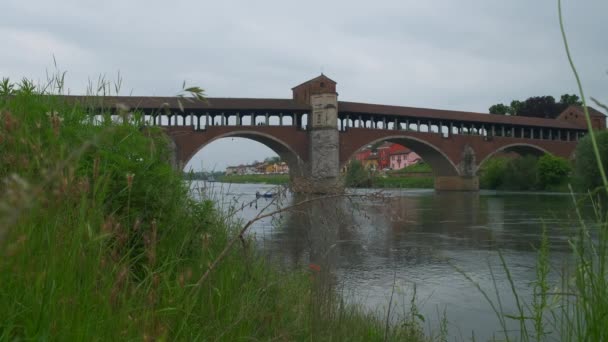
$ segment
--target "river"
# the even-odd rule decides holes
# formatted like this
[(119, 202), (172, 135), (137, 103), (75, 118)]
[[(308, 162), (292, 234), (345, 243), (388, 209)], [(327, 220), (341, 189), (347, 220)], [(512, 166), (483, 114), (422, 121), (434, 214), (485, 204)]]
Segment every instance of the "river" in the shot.
[[(395, 288), (392, 312), (403, 315), (410, 310), (414, 286), (416, 290), (415, 304), (424, 318), (424, 328), (435, 333), (445, 312), (450, 340), (470, 340), (473, 332), (477, 340), (488, 340), (493, 336), (502, 337), (496, 315), (475, 285), (464, 277), (458, 269), (466, 273), (496, 300), (494, 282), (498, 289), (504, 312), (516, 315), (516, 305), (506, 274), (502, 269), (498, 250), (503, 254), (517, 289), (524, 299), (529, 299), (536, 275), (537, 249), (540, 244), (543, 225), (550, 240), (551, 264), (558, 271), (571, 253), (568, 240), (577, 221), (571, 196), (563, 194), (531, 193), (515, 193), (484, 191), (476, 193), (437, 193), (432, 190), (412, 190), (383, 191), (377, 199), (378, 190), (360, 190), (348, 192), (356, 196), (321, 200), (255, 223), (250, 230), (260, 250), (274, 263), (282, 268), (304, 270), (315, 264), (330, 271), (333, 281), (346, 301), (361, 304), (384, 319), (391, 294)], [(253, 219), (266, 205), (270, 211), (304, 200), (288, 193), (275, 203), (265, 198), (255, 199), (256, 190), (262, 192), (277, 188), (271, 185), (207, 183), (195, 184), (206, 188), (208, 196), (216, 200), (224, 212), (239, 209), (234, 217), (244, 220)], [(553, 271), (552, 280), (558, 282), (558, 272)]]

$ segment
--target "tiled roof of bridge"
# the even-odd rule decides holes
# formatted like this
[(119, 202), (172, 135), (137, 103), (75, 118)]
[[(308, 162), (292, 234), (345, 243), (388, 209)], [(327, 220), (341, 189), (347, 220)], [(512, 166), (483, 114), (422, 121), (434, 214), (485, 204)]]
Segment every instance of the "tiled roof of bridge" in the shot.
[[(479, 113), (433, 109), (384, 105), (339, 101), (339, 112), (344, 113), (371, 115), (375, 114), (441, 120), (454, 120), (479, 123), (517, 125), (571, 129), (586, 129), (567, 121), (551, 119), (484, 114)], [(310, 113), (310, 105), (298, 103), (290, 99), (242, 98), (207, 98), (207, 102), (196, 100), (189, 101), (182, 98), (182, 104), (185, 110), (196, 111), (241, 111), (245, 113), (249, 110), (254, 111), (292, 112)], [(167, 105), (174, 109), (180, 108), (177, 103), (179, 97), (148, 97), (126, 96), (107, 96), (103, 97), (85, 96), (64, 96), (71, 101), (113, 108), (118, 104), (123, 104), (132, 109), (151, 110), (160, 109)]]
[[(290, 99), (239, 98), (207, 98), (206, 102), (190, 98), (180, 100), (185, 110), (227, 110), (225, 111), (244, 110), (294, 111), (303, 112), (309, 112), (311, 107), (305, 104), (300, 104)], [(167, 106), (174, 109), (179, 108), (177, 101), (181, 98), (175, 97), (149, 97), (127, 96), (107, 96), (103, 97), (87, 96), (64, 96), (70, 101), (82, 103), (91, 103), (95, 105), (113, 108), (118, 104), (122, 104), (127, 106), (132, 109), (151, 110), (155, 110)]]
[(369, 114), (376, 114), (397, 116), (436, 119), (455, 120), (479, 123), (517, 125), (571, 129), (585, 129), (569, 122), (560, 120), (528, 117), (497, 115), (468, 112), (434, 109), (396, 106), (349, 102), (339, 101), (338, 107), (340, 112), (366, 115)]

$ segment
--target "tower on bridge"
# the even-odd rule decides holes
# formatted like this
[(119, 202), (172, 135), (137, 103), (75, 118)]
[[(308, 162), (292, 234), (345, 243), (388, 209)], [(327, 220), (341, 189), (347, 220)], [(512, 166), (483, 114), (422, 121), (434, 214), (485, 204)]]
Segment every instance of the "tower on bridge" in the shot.
[(310, 147), (309, 151), (310, 161), (308, 167), (308, 177), (303, 177), (299, 186), (322, 193), (333, 192), (343, 188), (341, 183), (340, 172), (340, 159), (339, 152), (340, 148), (338, 126), (338, 104), (336, 88), (337, 83), (326, 76), (322, 74), (317, 77), (292, 88), (293, 94), (293, 99), (297, 102), (310, 105), (311, 109), (307, 125), (309, 132)]

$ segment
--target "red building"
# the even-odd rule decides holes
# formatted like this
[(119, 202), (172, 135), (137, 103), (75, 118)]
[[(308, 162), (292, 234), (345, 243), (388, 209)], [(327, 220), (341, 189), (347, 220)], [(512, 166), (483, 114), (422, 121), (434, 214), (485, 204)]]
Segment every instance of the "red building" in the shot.
[(355, 157), (356, 160), (362, 163), (371, 156), (372, 152), (371, 148), (368, 146), (356, 152)]
[(388, 142), (386, 142), (381, 145), (377, 147), (375, 151), (369, 146), (362, 149), (355, 154), (355, 159), (362, 163), (362, 164), (367, 165), (366, 160), (368, 160), (372, 157), (377, 158), (377, 170), (383, 170), (391, 167), (390, 159), (390, 155), (405, 151), (409, 151), (410, 150), (401, 145)]
[(393, 154), (408, 150), (407, 148), (401, 145), (388, 142), (385, 142), (377, 148), (378, 158), (379, 158), (378, 163), (379, 170), (382, 170), (390, 168), (390, 158), (391, 154)]

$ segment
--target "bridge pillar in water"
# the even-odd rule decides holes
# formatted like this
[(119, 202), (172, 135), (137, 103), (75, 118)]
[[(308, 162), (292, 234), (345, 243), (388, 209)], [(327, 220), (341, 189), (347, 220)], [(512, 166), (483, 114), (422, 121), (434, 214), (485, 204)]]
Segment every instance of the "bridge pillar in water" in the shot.
[(340, 173), (340, 161), (339, 156), (340, 138), (338, 130), (338, 105), (336, 87), (336, 82), (322, 74), (317, 77), (292, 88), (294, 102), (310, 105), (311, 111), (308, 116), (307, 128), (309, 137), (309, 149), (308, 162), (303, 169), (302, 175), (298, 177), (292, 177), (292, 188), (295, 192), (314, 193), (338, 193), (344, 191)]
[(310, 162), (309, 175), (308, 173), (309, 190), (304, 192), (325, 193), (335, 193), (343, 191), (343, 186), (340, 174), (338, 120), (337, 116), (338, 112), (337, 92), (311, 95), (310, 99), (311, 111), (309, 126), (309, 134), (310, 148), (309, 152)]
[(479, 179), (476, 173), (476, 159), (475, 152), (470, 145), (466, 144), (462, 152), (461, 161), (458, 166), (458, 175), (437, 175), (435, 178), (435, 182), (434, 186), (437, 191), (479, 191)]

